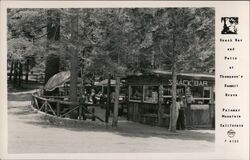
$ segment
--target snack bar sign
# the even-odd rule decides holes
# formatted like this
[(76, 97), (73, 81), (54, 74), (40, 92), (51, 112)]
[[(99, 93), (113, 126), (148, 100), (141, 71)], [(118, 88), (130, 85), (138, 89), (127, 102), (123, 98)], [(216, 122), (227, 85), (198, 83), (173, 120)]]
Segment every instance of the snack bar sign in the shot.
[[(178, 80), (177, 81), (177, 85), (190, 86), (208, 86), (208, 81), (204, 81), (194, 80), (184, 80), (180, 79)], [(169, 79), (169, 85), (172, 85), (173, 83), (171, 79)]]

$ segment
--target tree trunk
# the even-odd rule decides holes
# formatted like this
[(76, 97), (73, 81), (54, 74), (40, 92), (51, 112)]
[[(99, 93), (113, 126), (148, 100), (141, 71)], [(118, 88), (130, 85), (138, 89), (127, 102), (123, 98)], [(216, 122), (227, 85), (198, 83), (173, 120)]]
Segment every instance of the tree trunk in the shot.
[(115, 96), (114, 110), (113, 117), (112, 126), (115, 127), (117, 127), (118, 121), (118, 117), (119, 105), (119, 101), (120, 85), (120, 77), (118, 76), (116, 77), (116, 81)]
[(19, 68), (18, 72), (19, 70), (18, 75), (18, 87), (21, 87), (23, 76), (23, 66), (21, 62), (19, 62)]
[(84, 66), (81, 66), (80, 70), (81, 74), (81, 88), (80, 93), (82, 95), (80, 96), (85, 95), (85, 77), (83, 69)]
[(16, 87), (18, 74), (18, 63), (16, 60), (14, 63), (14, 75), (13, 86)]
[(77, 100), (77, 86), (78, 70), (78, 62), (77, 53), (77, 49), (71, 48), (71, 55), (70, 60), (71, 66), (70, 70), (71, 74), (70, 79), (70, 101), (72, 102), (76, 102)]
[(59, 72), (59, 57), (56, 52), (56, 50), (52, 45), (59, 41), (60, 37), (60, 19), (59, 14), (55, 14), (56, 11), (52, 9), (49, 9), (47, 12), (47, 39), (46, 52), (49, 53), (49, 54), (46, 60), (45, 77), (45, 83), (55, 74)]
[(29, 59), (27, 59), (26, 62), (26, 69), (25, 80), (26, 84), (28, 82), (29, 70)]
[(177, 80), (176, 69), (176, 63), (174, 63), (172, 69), (172, 100), (171, 111), (170, 116), (171, 118), (170, 123), (171, 121), (170, 130), (172, 131), (176, 131), (176, 122), (177, 118), (176, 111), (176, 96), (177, 98), (176, 91), (176, 84)]
[(14, 60), (11, 60), (11, 66), (10, 70), (9, 79), (7, 80), (12, 81), (12, 77), (14, 68)]
[(107, 91), (107, 98), (106, 109), (105, 122), (108, 123), (109, 122), (110, 108), (110, 99), (111, 101), (110, 97), (110, 93), (111, 79), (111, 75), (109, 72), (108, 76), (108, 80)]
[(70, 59), (71, 65), (70, 72), (71, 70), (70, 83), (70, 101), (73, 102), (77, 102), (77, 87), (78, 71), (79, 67), (78, 66), (78, 51), (77, 47), (78, 33), (78, 10), (76, 9), (72, 9), (71, 14), (72, 12), (71, 23), (71, 41), (73, 45), (70, 49), (71, 55)]
[(162, 121), (163, 117), (163, 85), (160, 85), (159, 88), (159, 101), (158, 116), (158, 126), (162, 126), (163, 125)]
[(170, 114), (170, 131), (171, 131), (175, 132), (176, 130), (176, 123), (177, 119), (176, 110), (176, 97), (177, 97), (176, 93), (177, 75), (176, 60), (175, 43), (175, 33), (173, 33), (172, 56), (172, 60), (171, 58), (172, 64), (172, 104), (170, 110), (171, 111)]
[[(45, 85), (49, 79), (54, 75), (59, 72), (60, 62), (60, 60), (58, 48), (55, 47), (57, 42), (60, 40), (60, 15), (56, 10), (52, 9), (48, 9), (47, 12), (47, 38), (46, 51), (48, 54), (45, 64)], [(53, 95), (58, 94), (58, 89), (55, 90), (51, 92), (44, 92), (45, 95)]]

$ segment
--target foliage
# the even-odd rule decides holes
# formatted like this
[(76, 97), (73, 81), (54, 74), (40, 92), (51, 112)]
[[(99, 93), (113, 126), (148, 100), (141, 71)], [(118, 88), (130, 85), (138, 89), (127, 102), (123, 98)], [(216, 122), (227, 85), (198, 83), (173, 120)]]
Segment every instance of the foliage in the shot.
[[(55, 9), (56, 12), (60, 13), (60, 39), (59, 44), (55, 44), (63, 61), (60, 68), (64, 70), (70, 67), (69, 60), (70, 56), (68, 47), (73, 46), (79, 50), (78, 58), (83, 60), (81, 65), (84, 69), (86, 74), (96, 77), (105, 77), (109, 71), (114, 75), (118, 73), (125, 75), (144, 71), (148, 69), (158, 69), (171, 70), (171, 51), (173, 34), (176, 36), (176, 50), (178, 70), (182, 72), (207, 72), (214, 67), (214, 10), (210, 8), (118, 8), (114, 9), (110, 8), (89, 8), (91, 9), (80, 8), (78, 18), (78, 43), (74, 45), (71, 41), (71, 18), (72, 14), (69, 9)], [(19, 59), (23, 59), (27, 56), (35, 56), (37, 64), (43, 63), (48, 53), (45, 51), (46, 47), (46, 24), (47, 20), (46, 13), (47, 9), (8, 9), (8, 54), (9, 58)]]

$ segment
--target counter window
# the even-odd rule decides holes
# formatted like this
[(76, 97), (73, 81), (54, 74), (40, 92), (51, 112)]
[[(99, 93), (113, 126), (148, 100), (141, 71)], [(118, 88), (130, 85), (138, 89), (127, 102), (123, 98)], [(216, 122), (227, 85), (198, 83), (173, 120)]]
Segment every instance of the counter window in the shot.
[(210, 100), (210, 96), (211, 88), (209, 87), (191, 87), (191, 90), (194, 100), (193, 104), (209, 104)]
[(130, 91), (129, 96), (130, 94), (129, 100), (134, 101), (141, 101), (142, 100), (143, 92), (143, 86), (130, 86)]
[(191, 87), (191, 91), (193, 95), (194, 98), (210, 98), (210, 87)]
[(144, 86), (144, 102), (151, 103), (158, 103), (158, 86)]
[(202, 98), (203, 96), (203, 87), (191, 87), (191, 92), (194, 98)]

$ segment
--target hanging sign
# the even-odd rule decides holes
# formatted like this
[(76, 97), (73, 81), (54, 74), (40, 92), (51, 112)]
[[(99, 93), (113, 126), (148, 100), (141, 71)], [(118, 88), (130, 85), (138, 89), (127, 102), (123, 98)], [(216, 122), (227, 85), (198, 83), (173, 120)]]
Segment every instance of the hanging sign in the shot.
[[(208, 81), (193, 80), (184, 80), (181, 79), (177, 80), (177, 85), (192, 86), (208, 86)], [(174, 84), (172, 83), (172, 79), (169, 79), (169, 85), (170, 85)]]

